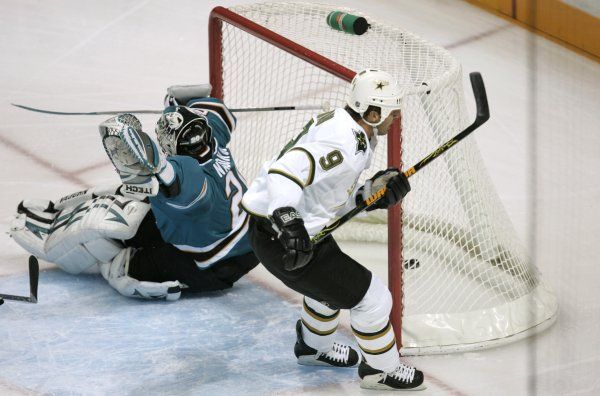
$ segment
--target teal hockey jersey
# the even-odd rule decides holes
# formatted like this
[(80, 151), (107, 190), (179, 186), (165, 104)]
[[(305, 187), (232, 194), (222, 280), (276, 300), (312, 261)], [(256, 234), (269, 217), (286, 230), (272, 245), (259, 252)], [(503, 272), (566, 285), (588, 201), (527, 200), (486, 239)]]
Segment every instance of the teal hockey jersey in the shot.
[[(227, 147), (236, 123), (236, 119), (223, 103), (215, 98), (203, 98), (190, 101), (185, 106), (197, 111), (205, 116), (212, 131), (213, 147), (212, 159), (202, 164), (196, 159), (188, 156), (169, 156), (168, 161), (172, 164), (180, 184), (179, 195), (168, 197), (162, 192), (155, 197), (150, 198), (151, 207), (158, 227), (164, 240), (181, 250), (189, 253), (200, 268), (206, 268), (224, 258), (245, 254), (251, 251), (247, 235), (249, 219), (247, 213), (241, 209), (240, 205), (243, 193), (247, 190), (245, 182), (237, 170), (230, 151)], [(174, 107), (166, 107), (165, 112), (174, 111)]]

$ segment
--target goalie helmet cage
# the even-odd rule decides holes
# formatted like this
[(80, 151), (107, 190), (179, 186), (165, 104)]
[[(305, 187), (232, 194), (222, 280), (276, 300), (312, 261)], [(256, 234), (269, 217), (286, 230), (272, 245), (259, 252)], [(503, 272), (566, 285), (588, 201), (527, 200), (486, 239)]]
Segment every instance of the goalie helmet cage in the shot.
[[(557, 310), (556, 298), (526, 254), (516, 235), (487, 174), (474, 140), (467, 138), (410, 179), (412, 190), (403, 201), (401, 209), (371, 212), (335, 231), (336, 239), (378, 242), (388, 242), (388, 281), (394, 300), (392, 318), (403, 355), (475, 350), (510, 342), (548, 327), (554, 322)], [(401, 126), (397, 125), (387, 139), (380, 138), (370, 169), (364, 172), (363, 178), (389, 166), (412, 165), (471, 123), (466, 109), (460, 65), (447, 51), (408, 32), (382, 23), (360, 12), (329, 5), (302, 3), (264, 3), (212, 9), (209, 25), (210, 78), (214, 96), (221, 98), (232, 108), (320, 104), (324, 109), (344, 106), (349, 84), (356, 71), (369, 67), (387, 71), (396, 77), (407, 93), (403, 101)], [(275, 155), (283, 145), (299, 133), (315, 111), (237, 113), (238, 123), (230, 148), (239, 168), (249, 182), (256, 176), (263, 162)], [(327, 14), (335, 10), (365, 17), (372, 27), (366, 33), (358, 36), (331, 29), (326, 23)]]

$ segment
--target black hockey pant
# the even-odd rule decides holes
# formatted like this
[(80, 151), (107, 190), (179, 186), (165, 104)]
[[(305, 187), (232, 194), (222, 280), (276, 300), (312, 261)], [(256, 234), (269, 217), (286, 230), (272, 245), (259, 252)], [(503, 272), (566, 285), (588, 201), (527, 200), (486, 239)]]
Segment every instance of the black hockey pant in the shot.
[(341, 251), (333, 237), (327, 238), (314, 247), (313, 259), (304, 267), (293, 271), (285, 271), (282, 260), (284, 250), (268, 220), (252, 216), (250, 220), (249, 234), (252, 247), (256, 255), (265, 268), (290, 288), (306, 296), (316, 300), (333, 309), (350, 309), (359, 303), (366, 293), (370, 285), (372, 273), (363, 266)]
[(140, 281), (160, 282), (177, 280), (189, 287), (183, 291), (200, 292), (220, 290), (230, 288), (233, 284), (257, 265), (258, 261), (256, 257), (252, 252), (239, 256), (231, 257), (220, 261), (205, 269), (200, 269), (190, 255), (163, 241), (160, 232), (156, 226), (153, 214), (150, 210), (139, 228), (134, 238), (126, 241), (126, 246), (140, 248), (133, 256), (130, 261), (128, 275)]

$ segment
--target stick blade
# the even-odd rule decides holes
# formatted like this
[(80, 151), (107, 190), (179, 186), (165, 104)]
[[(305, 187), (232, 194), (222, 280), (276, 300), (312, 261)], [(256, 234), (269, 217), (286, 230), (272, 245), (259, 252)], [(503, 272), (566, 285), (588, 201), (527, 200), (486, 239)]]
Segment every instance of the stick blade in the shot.
[(38, 288), (39, 276), (39, 266), (38, 259), (33, 255), (29, 257), (29, 269), (30, 291), (30, 298), (32, 303), (37, 303)]
[(477, 112), (476, 119), (478, 125), (485, 123), (490, 117), (489, 109), (485, 87), (481, 73), (477, 72), (471, 72), (469, 75), (475, 99)]

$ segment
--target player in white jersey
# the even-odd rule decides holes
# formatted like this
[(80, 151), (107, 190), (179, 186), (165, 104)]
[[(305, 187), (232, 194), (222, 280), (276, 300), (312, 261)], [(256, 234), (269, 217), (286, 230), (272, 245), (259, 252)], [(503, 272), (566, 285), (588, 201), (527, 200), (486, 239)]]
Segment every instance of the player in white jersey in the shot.
[[(316, 246), (309, 240), (325, 226), (354, 208), (357, 201), (386, 185), (388, 191), (369, 210), (386, 208), (399, 202), (410, 190), (408, 180), (400, 171), (392, 168), (378, 172), (362, 186), (357, 185), (362, 172), (369, 166), (378, 135), (387, 134), (395, 118), (399, 117), (402, 93), (395, 79), (386, 72), (368, 69), (357, 74), (353, 81), (346, 107), (327, 112), (312, 118), (297, 137), (286, 145), (279, 155), (264, 164), (242, 200), (242, 206), (251, 216), (249, 233), (252, 248), (263, 265), (286, 285), (305, 296), (300, 320), (296, 324), (297, 340), (294, 350), (300, 364), (351, 367), (359, 365), (358, 372), (362, 380), (361, 387), (371, 389), (413, 390), (424, 389), (422, 372), (400, 362), (393, 329), (389, 321), (392, 302), (391, 294), (383, 282), (363, 266), (342, 252), (331, 235)], [(352, 329), (362, 353), (363, 359), (349, 346), (334, 342), (340, 309), (349, 309)]]

